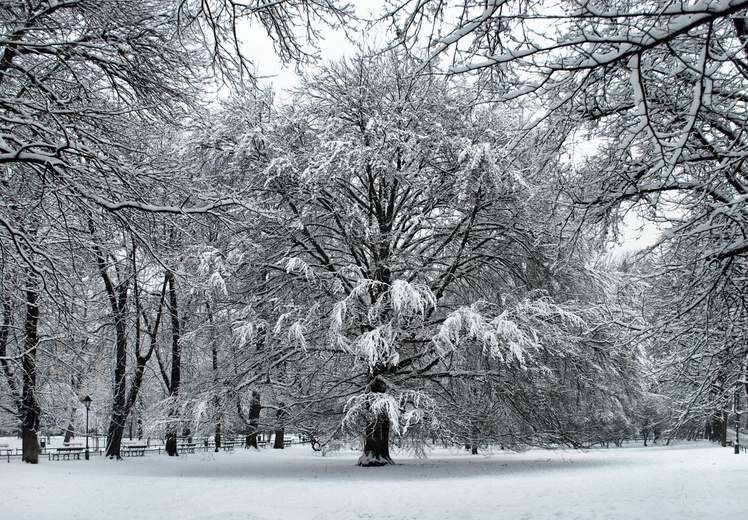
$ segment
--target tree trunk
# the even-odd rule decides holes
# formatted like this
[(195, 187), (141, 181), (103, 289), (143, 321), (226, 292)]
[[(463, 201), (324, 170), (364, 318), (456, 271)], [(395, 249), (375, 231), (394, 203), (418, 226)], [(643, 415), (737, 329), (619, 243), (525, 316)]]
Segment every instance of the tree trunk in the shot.
[(284, 449), (285, 445), (285, 431), (284, 424), (287, 414), (284, 408), (284, 403), (280, 403), (277, 411), (276, 412), (276, 418), (279, 425), (276, 429), (274, 433), (274, 440), (273, 449)]
[(38, 438), (38, 432), (40, 423), (41, 409), (36, 397), (36, 357), (38, 345), (38, 324), (39, 318), (38, 293), (32, 285), (35, 280), (31, 274), (28, 280), (29, 285), (26, 290), (25, 347), (22, 357), (23, 377), (22, 404), (22, 458), (25, 462), (34, 464), (38, 463), (40, 448)]
[(69, 422), (67, 428), (66, 428), (63, 442), (68, 444), (75, 435), (74, 430), (73, 422)]
[(260, 413), (262, 408), (260, 398), (260, 393), (254, 390), (252, 392), (249, 414), (249, 431), (245, 439), (245, 448), (252, 448), (259, 449), (257, 441)]
[(121, 459), (121, 443), (127, 416), (126, 404), (127, 390), (127, 341), (126, 310), (128, 297), (129, 281), (124, 282), (115, 289), (106, 274), (105, 267), (102, 272), (107, 286), (115, 324), (115, 366), (114, 375), (112, 412), (108, 429), (106, 457)]
[(216, 423), (215, 424), (215, 452), (219, 451), (221, 447), (221, 435), (222, 431), (221, 418), (221, 401), (218, 393), (220, 386), (220, 380), (218, 356), (218, 347), (215, 338), (215, 330), (213, 326), (213, 319), (212, 310), (210, 304), (206, 302), (207, 313), (210, 326), (210, 332), (212, 340), (212, 350), (211, 348), (212, 359), (213, 381), (215, 394), (213, 399), (213, 403), (215, 410)]
[(365, 431), (364, 454), (358, 459), (358, 465), (366, 467), (391, 465), (395, 462), (390, 458), (389, 447), (389, 439), (390, 421), (388, 415), (385, 414), (374, 417), (366, 426)]
[(471, 429), (470, 448), (471, 454), (476, 455), (478, 454), (478, 435), (479, 433), (477, 428), (474, 425)]
[[(128, 392), (126, 376), (127, 370), (128, 329), (127, 324), (130, 276), (115, 286), (107, 270), (106, 260), (102, 251), (98, 246), (94, 246), (98, 268), (108, 297), (115, 327), (115, 362), (112, 411), (108, 427), (105, 457), (121, 459), (121, 445), (125, 427), (129, 414), (136, 402), (143, 379), (147, 363), (154, 351), (160, 323), (167, 282), (166, 278), (163, 283), (154, 325), (148, 331), (150, 345), (144, 356), (140, 350), (140, 317), (142, 310), (140, 303), (140, 292), (138, 284), (135, 247), (134, 242), (131, 253), (132, 263), (132, 278), (135, 307), (136, 324), (135, 331), (135, 351), (136, 365), (133, 380)], [(93, 236), (93, 223), (90, 222), (91, 232)]]
[(709, 434), (709, 440), (712, 442), (719, 442), (722, 434), (723, 426), (721, 416), (721, 412), (714, 414), (711, 422)]
[(169, 309), (171, 318), (172, 332), (172, 355), (171, 372), (169, 393), (172, 401), (172, 408), (170, 412), (170, 420), (166, 437), (166, 452), (171, 456), (178, 456), (177, 446), (178, 416), (178, 406), (176, 401), (179, 395), (181, 380), (181, 331), (180, 320), (178, 312), (178, 304), (175, 280), (173, 273), (167, 270), (165, 275), (169, 285)]
[(221, 447), (221, 423), (217, 422), (215, 426), (215, 452), (219, 451)]
[[(386, 413), (382, 414), (374, 414), (372, 413), (366, 425), (364, 435), (364, 453), (358, 460), (358, 465), (366, 467), (390, 465), (396, 464), (391, 458), (389, 452), (389, 443), (390, 421), (389, 417)], [(386, 392), (386, 385), (383, 380), (379, 378), (380, 370), (375, 368), (372, 374), (370, 388), (372, 393), (382, 393)]]
[(105, 456), (112, 458), (121, 459), (121, 449), (122, 439), (124, 432), (124, 428), (126, 417), (121, 414), (113, 414), (110, 419), (107, 434), (106, 449)]

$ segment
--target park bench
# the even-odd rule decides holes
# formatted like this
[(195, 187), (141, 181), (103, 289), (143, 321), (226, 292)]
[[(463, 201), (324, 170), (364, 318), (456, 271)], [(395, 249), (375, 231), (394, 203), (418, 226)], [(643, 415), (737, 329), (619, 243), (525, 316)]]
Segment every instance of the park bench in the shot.
[(84, 448), (80, 446), (63, 446), (57, 448), (54, 452), (50, 451), (49, 455), (51, 460), (60, 460), (60, 456), (62, 456), (62, 460), (70, 460), (72, 455), (76, 459), (80, 460), (80, 454), (83, 452)]
[(10, 462), (10, 456), (15, 455), (16, 449), (14, 448), (10, 448), (8, 443), (4, 444), (0, 444), (0, 456), (5, 456), (8, 458), (8, 462)]
[(144, 456), (146, 448), (149, 446), (145, 445), (126, 444), (121, 446), (121, 451), (123, 456), (129, 456), (127, 457), (136, 456)]
[(183, 443), (178, 445), (178, 450), (183, 452), (184, 453), (195, 453), (196, 445), (196, 443)]
[(234, 448), (236, 443), (233, 441), (226, 441), (222, 442), (221, 447), (223, 451), (234, 451)]

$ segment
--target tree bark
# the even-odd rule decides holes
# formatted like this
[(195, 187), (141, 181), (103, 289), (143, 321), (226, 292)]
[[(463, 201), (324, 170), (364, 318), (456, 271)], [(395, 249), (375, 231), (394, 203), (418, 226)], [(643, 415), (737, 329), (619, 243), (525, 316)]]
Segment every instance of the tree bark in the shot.
[(262, 408), (260, 398), (260, 393), (254, 390), (253, 389), (251, 396), (251, 401), (249, 413), (249, 430), (245, 440), (245, 448), (252, 448), (259, 449), (257, 441), (260, 413)]
[(219, 396), (220, 380), (217, 342), (215, 339), (215, 330), (213, 324), (213, 320), (212, 309), (210, 303), (206, 301), (206, 306), (208, 318), (210, 326), (210, 333), (212, 346), (211, 350), (214, 392), (213, 404), (215, 409), (216, 418), (214, 440), (215, 438), (215, 453), (220, 451), (222, 438), (221, 411), (221, 401)]
[[(387, 413), (381, 414), (372, 414), (366, 425), (364, 435), (364, 453), (358, 460), (358, 466), (371, 467), (390, 465), (395, 464), (390, 456), (389, 447), (390, 420)], [(384, 393), (386, 390), (386, 385), (378, 377), (376, 371), (372, 380), (371, 391), (375, 393)]]
[(727, 447), (727, 437), (728, 417), (728, 413), (724, 409), (721, 413), (722, 417), (721, 418), (721, 428), (719, 434), (719, 442), (722, 447)]
[(170, 386), (169, 391), (172, 402), (172, 408), (170, 412), (170, 420), (166, 436), (166, 452), (171, 456), (178, 456), (177, 443), (177, 434), (178, 426), (177, 419), (179, 414), (176, 401), (179, 395), (181, 380), (181, 328), (178, 310), (178, 303), (175, 279), (173, 273), (167, 270), (165, 276), (169, 286), (169, 309), (171, 318), (172, 332), (172, 356)]
[(373, 467), (378, 466), (393, 465), (394, 463), (390, 456), (389, 447), (389, 441), (390, 421), (388, 416), (383, 414), (375, 417), (367, 424), (365, 430), (364, 453), (358, 460), (358, 465), (365, 467)]
[(66, 428), (63, 442), (66, 443), (70, 442), (75, 436), (74, 429), (72, 422), (69, 422), (67, 428)]
[(38, 463), (40, 449), (38, 437), (38, 432), (40, 423), (41, 409), (36, 397), (36, 357), (38, 346), (38, 323), (39, 319), (38, 292), (33, 286), (34, 278), (31, 274), (28, 280), (29, 285), (26, 290), (25, 346), (22, 356), (23, 378), (22, 403), (22, 458), (25, 462), (34, 464)]
[(479, 433), (476, 426), (471, 426), (470, 448), (471, 454), (476, 455), (478, 454), (478, 437)]
[(286, 411), (283, 408), (283, 403), (281, 403), (280, 406), (276, 412), (276, 417), (278, 422), (280, 426), (274, 431), (274, 440), (273, 449), (284, 449), (285, 445), (284, 439), (285, 435), (284, 420), (287, 415)]
[(215, 452), (219, 452), (220, 448), (221, 448), (222, 442), (221, 423), (217, 422), (215, 426)]
[(121, 459), (121, 443), (127, 416), (126, 404), (127, 392), (127, 340), (126, 311), (129, 293), (129, 279), (121, 283), (116, 288), (112, 283), (107, 273), (103, 255), (98, 251), (97, 257), (101, 274), (105, 285), (114, 319), (115, 331), (115, 362), (112, 411), (108, 428), (106, 457)]

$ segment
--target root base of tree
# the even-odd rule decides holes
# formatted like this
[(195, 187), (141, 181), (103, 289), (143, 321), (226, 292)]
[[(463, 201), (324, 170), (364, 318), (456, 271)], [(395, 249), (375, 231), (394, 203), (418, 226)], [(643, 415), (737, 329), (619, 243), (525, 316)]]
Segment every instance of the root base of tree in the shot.
[(371, 454), (364, 454), (357, 460), (357, 465), (363, 467), (378, 467), (390, 465), (395, 465), (395, 462), (389, 457), (376, 456)]

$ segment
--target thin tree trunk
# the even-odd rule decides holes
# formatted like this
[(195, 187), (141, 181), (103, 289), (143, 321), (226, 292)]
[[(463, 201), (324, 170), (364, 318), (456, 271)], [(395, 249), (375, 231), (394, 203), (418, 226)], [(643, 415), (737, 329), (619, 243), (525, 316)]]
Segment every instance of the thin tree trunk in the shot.
[(254, 447), (252, 448), (259, 449), (257, 441), (260, 414), (262, 408), (260, 398), (260, 393), (254, 390), (253, 389), (251, 396), (251, 401), (249, 413), (249, 430), (245, 440), (245, 448)]
[(22, 458), (25, 462), (34, 464), (38, 463), (40, 449), (38, 437), (38, 432), (40, 423), (41, 409), (36, 397), (36, 357), (38, 346), (38, 324), (39, 318), (38, 293), (35, 287), (33, 287), (34, 277), (30, 275), (28, 281), (29, 285), (26, 290), (25, 346), (22, 357), (23, 377), (22, 404)]
[(274, 433), (274, 440), (273, 449), (284, 449), (285, 445), (284, 436), (285, 438), (285, 430), (284, 426), (285, 418), (287, 414), (283, 407), (283, 403), (280, 403), (278, 410), (276, 412), (276, 416), (279, 426)]
[[(69, 421), (67, 428), (66, 428), (63, 442), (66, 443), (70, 442), (75, 436), (74, 427), (74, 426), (71, 421), (70, 423)], [(75, 413), (75, 408), (74, 411)]]
[(170, 420), (166, 436), (166, 452), (171, 456), (178, 456), (177, 446), (177, 436), (178, 426), (177, 419), (179, 414), (176, 401), (179, 395), (181, 380), (181, 331), (180, 320), (178, 312), (178, 303), (175, 279), (173, 273), (167, 270), (165, 275), (169, 286), (169, 309), (171, 318), (172, 332), (172, 356), (170, 384), (169, 392), (172, 403), (172, 408), (170, 412)]
[(220, 387), (220, 381), (217, 342), (215, 338), (215, 330), (213, 324), (213, 317), (210, 303), (206, 301), (206, 306), (208, 318), (210, 326), (210, 336), (212, 339), (212, 347), (211, 352), (212, 356), (213, 386), (215, 394), (213, 399), (213, 403), (215, 410), (215, 417), (216, 417), (214, 438), (215, 440), (215, 452), (219, 451), (221, 447), (221, 433), (222, 428), (221, 421), (221, 403), (218, 391)]
[(116, 295), (111, 301), (117, 301), (113, 306), (115, 321), (115, 362), (112, 411), (107, 434), (107, 442), (106, 457), (121, 459), (121, 443), (127, 416), (126, 406), (127, 402), (127, 338), (125, 308), (127, 301), (127, 293), (129, 285), (127, 282), (118, 287)]
[(472, 455), (478, 455), (478, 447), (479, 429), (475, 424), (471, 424), (470, 431), (470, 436), (469, 449)]

